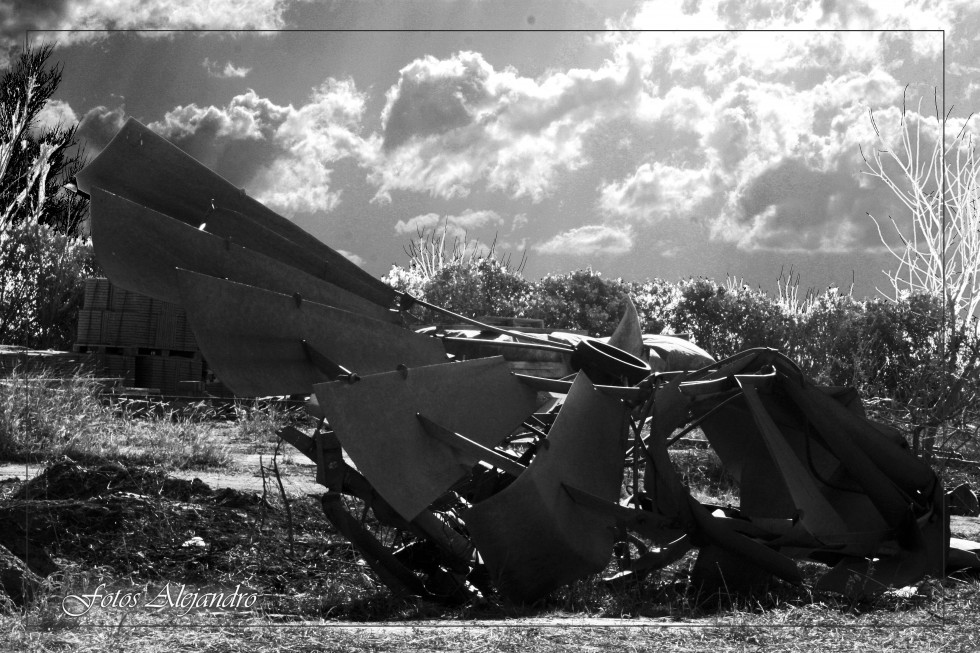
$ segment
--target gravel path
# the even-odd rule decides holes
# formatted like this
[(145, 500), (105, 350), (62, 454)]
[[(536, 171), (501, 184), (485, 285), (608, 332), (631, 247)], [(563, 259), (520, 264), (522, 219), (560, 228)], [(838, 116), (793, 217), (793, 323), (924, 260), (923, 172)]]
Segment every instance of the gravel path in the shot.
[[(173, 470), (167, 473), (172, 477), (190, 480), (198, 478), (205, 483), (213, 490), (228, 488), (261, 494), (264, 489), (259, 454), (236, 455), (234, 466), (226, 469), (202, 470)], [(294, 496), (306, 494), (322, 494), (325, 488), (315, 483), (315, 464), (297, 456), (291, 463), (279, 463), (280, 477), (287, 495)], [(19, 463), (1, 463), (0, 468), (0, 481), (15, 478), (21, 480), (33, 478), (44, 471), (44, 466)], [(268, 493), (279, 493), (275, 477), (271, 471), (267, 471), (265, 479)], [(264, 456), (263, 461), (268, 469), (271, 465), (270, 456)]]

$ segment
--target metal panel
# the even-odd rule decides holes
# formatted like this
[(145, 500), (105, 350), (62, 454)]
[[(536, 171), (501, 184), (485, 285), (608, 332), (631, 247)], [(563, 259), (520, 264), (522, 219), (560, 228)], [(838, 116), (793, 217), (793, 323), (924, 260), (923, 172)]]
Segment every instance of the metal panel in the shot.
[(622, 401), (598, 391), (585, 374), (580, 372), (549, 434), (547, 447), (542, 448), (523, 474), (507, 488), (475, 506), (464, 515), (465, 522), (495, 584), (512, 599), (531, 602), (563, 584), (602, 570), (610, 559), (614, 538), (615, 519), (575, 502), (564, 488), (569, 485), (608, 501), (618, 500), (623, 467), (626, 408)]
[(403, 372), (384, 373), (363, 377), (356, 383), (339, 382), (318, 384), (313, 388), (331, 426), (357, 467), (387, 501), (407, 519), (411, 519), (469, 472), (473, 464), (472, 457), (428, 434), (416, 415), (420, 413), (444, 427), (459, 433), (486, 447), (493, 447), (518, 427), (536, 408), (536, 393), (511, 375), (503, 358), (496, 357), (407, 369)]
[(245, 285), (184, 270), (177, 270), (182, 303), (203, 355), (222, 382), (241, 396), (311, 394), (313, 384), (330, 380), (312, 362), (306, 352), (303, 341), (334, 362), (358, 374), (370, 374), (394, 369), (399, 365), (418, 366), (435, 364), (446, 360), (443, 346), (438, 340), (383, 322), (332, 307)]
[(625, 310), (620, 322), (608, 340), (608, 344), (616, 347), (634, 356), (646, 360), (647, 358), (644, 354), (644, 344), (639, 316), (631, 299), (627, 296)]
[(805, 527), (812, 533), (827, 537), (832, 543), (844, 536), (847, 529), (841, 517), (820, 490), (818, 483), (788, 442), (766, 410), (759, 396), (758, 385), (775, 380), (775, 371), (765, 375), (736, 375), (736, 379), (742, 389), (759, 434), (784, 481), (794, 504), (802, 510), (802, 520)]
[(387, 308), (399, 297), (399, 293), (293, 223), (246, 195), (244, 190), (238, 188), (131, 117), (106, 148), (76, 176), (80, 189), (91, 195), (94, 188), (101, 188), (196, 227), (215, 209), (237, 212), (308, 251), (310, 255), (317, 257), (331, 270), (329, 281), (363, 296)]
[(400, 321), (399, 314), (269, 256), (176, 220), (96, 187), (91, 194), (91, 226), (94, 246), (100, 265), (115, 285), (167, 302), (180, 304), (176, 267), (287, 294), (298, 293), (307, 300), (362, 314), (380, 320), (392, 322)]

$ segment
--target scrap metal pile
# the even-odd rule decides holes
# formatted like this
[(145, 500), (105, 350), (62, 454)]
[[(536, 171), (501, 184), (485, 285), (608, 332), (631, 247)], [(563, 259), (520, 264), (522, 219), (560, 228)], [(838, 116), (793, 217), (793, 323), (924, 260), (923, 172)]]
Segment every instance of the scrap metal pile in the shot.
[[(406, 312), (415, 305), (443, 310), (395, 291), (132, 119), (77, 178), (79, 188), (91, 197), (91, 227), (97, 259), (115, 285), (183, 306), (205, 359), (225, 384), (240, 396), (307, 395), (321, 426), (311, 435), (287, 426), (279, 434), (316, 462), (325, 514), (392, 590), (438, 600), (461, 601), (477, 592), (528, 602), (616, 563), (621, 575), (637, 575), (667, 566), (697, 548), (693, 579), (733, 589), (774, 578), (801, 584), (800, 560), (828, 565), (816, 587), (860, 596), (978, 563), (973, 542), (951, 548), (941, 482), (931, 468), (911, 455), (901, 433), (868, 419), (854, 390), (816, 386), (787, 358), (773, 349), (750, 350), (693, 371), (670, 369), (671, 352), (662, 350), (655, 373), (649, 364), (636, 313), (629, 310), (609, 340), (556, 338), (468, 322), (511, 339), (510, 346), (568, 354), (576, 374), (563, 380), (513, 374), (502, 357), (453, 360), (438, 332), (425, 336), (407, 327)], [(693, 498), (672, 464), (668, 446), (697, 426), (739, 487), (739, 507), (706, 505)], [(698, 352), (677, 344), (679, 357), (698, 360)]]

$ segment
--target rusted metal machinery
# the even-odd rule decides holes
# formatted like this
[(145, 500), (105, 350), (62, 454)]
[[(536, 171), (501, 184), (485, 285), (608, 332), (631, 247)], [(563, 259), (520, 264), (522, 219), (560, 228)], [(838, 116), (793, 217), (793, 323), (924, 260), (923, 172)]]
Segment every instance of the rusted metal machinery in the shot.
[[(183, 306), (205, 359), (227, 386), (242, 396), (306, 394), (321, 426), (311, 435), (287, 426), (279, 435), (317, 463), (317, 480), (327, 488), (321, 503), (326, 515), (392, 590), (444, 601), (464, 600), (475, 592), (496, 593), (516, 601), (535, 601), (558, 587), (603, 570), (615, 560), (624, 576), (662, 568), (697, 548), (694, 579), (732, 589), (774, 577), (801, 584), (800, 560), (828, 565), (817, 586), (859, 597), (956, 567), (978, 566), (977, 543), (950, 542), (941, 482), (933, 471), (910, 454), (901, 434), (866, 417), (855, 391), (814, 385), (785, 355), (757, 348), (716, 363), (694, 347), (657, 340), (656, 372), (650, 368), (636, 310), (628, 310), (609, 340), (525, 334), (452, 315), (509, 340), (510, 346), (563, 352), (578, 373), (561, 381), (512, 373), (501, 356), (463, 361), (448, 357), (439, 333), (424, 335), (407, 328), (406, 313), (413, 305), (449, 312), (393, 290), (290, 222), (268, 209), (132, 119), (101, 154), (78, 175), (78, 186), (90, 196), (95, 253), (113, 284)], [(740, 488), (739, 507), (705, 505), (691, 496), (672, 465), (667, 447), (698, 426)], [(370, 526), (349, 511), (353, 504), (375, 516)]]

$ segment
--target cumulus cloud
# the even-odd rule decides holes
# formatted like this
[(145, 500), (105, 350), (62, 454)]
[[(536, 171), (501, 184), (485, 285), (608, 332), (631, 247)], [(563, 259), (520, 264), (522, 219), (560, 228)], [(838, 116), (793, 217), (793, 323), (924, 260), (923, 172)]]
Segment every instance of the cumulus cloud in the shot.
[(526, 213), (518, 213), (512, 218), (511, 233), (512, 233), (524, 227), (528, 224), (528, 217)]
[(366, 261), (360, 256), (354, 253), (342, 249), (338, 251), (339, 253), (357, 265), (363, 267)]
[(623, 227), (610, 225), (587, 225), (562, 232), (545, 242), (533, 246), (534, 251), (544, 254), (576, 255), (580, 256), (609, 254), (614, 255), (619, 255), (627, 253), (633, 249), (634, 241), (634, 236), (632, 228), (628, 226)]
[[(648, 2), (615, 26), (666, 29), (774, 29), (812, 26), (830, 31), (792, 32), (623, 32), (600, 37), (615, 51), (614, 62), (635, 61), (644, 76), (630, 129), (652, 142), (628, 171), (600, 184), (596, 207), (609, 224), (640, 224), (672, 219), (695, 219), (706, 225), (711, 237), (735, 243), (744, 250), (855, 251), (881, 245), (868, 213), (888, 214), (900, 207), (861, 172), (866, 168), (859, 148), (872, 148), (876, 140), (868, 109), (884, 120), (901, 120), (889, 110), (902, 104), (904, 56), (926, 71), (933, 62), (938, 74), (939, 60), (932, 42), (941, 43), (936, 34), (832, 31), (837, 28), (881, 22), (880, 26), (909, 27), (897, 11), (882, 3), (853, 3), (841, 8), (830, 2), (780, 3), (758, 0), (732, 11), (736, 3), (708, 0), (700, 2)], [(941, 8), (943, 20), (964, 16), (963, 2)]]
[[(847, 74), (802, 92), (789, 86), (742, 81), (733, 83), (716, 104), (715, 118), (703, 141), (717, 179), (722, 179), (720, 213), (712, 217), (712, 235), (737, 243), (743, 249), (773, 249), (819, 251), (839, 251), (870, 246), (876, 238), (865, 212), (883, 208), (884, 197), (861, 180), (865, 166), (860, 151), (874, 147), (874, 131), (868, 114), (869, 102), (886, 107), (900, 97), (900, 86), (879, 70), (866, 75)], [(894, 107), (881, 110), (883, 119), (894, 118)]]
[(124, 107), (120, 106), (112, 109), (100, 105), (86, 112), (80, 121), (77, 134), (87, 156), (91, 157), (97, 154), (107, 145), (124, 124), (126, 119)]
[(48, 99), (38, 113), (32, 125), (34, 130), (41, 132), (57, 128), (68, 128), (73, 126), (78, 122), (78, 118), (74, 111), (68, 103), (61, 100), (52, 100)]
[(643, 164), (627, 179), (605, 185), (600, 191), (599, 206), (605, 215), (635, 221), (654, 222), (669, 218), (690, 218), (700, 206), (711, 197), (714, 185), (708, 169), (684, 169), (656, 162)]
[(334, 164), (348, 156), (359, 161), (368, 157), (369, 145), (359, 134), (365, 99), (351, 80), (337, 80), (331, 78), (313, 90), (308, 102), (298, 108), (278, 105), (250, 90), (233, 98), (226, 106), (199, 106), (195, 104), (175, 107), (160, 120), (148, 126), (153, 129), (234, 183), (249, 186), (251, 193), (260, 201), (288, 216), (300, 213), (329, 212), (340, 202), (341, 192), (330, 185)]
[(226, 138), (232, 140), (269, 138), (286, 119), (292, 108), (280, 106), (250, 90), (236, 96), (224, 107), (209, 106), (201, 107), (195, 104), (177, 106), (166, 113), (162, 120), (149, 124), (150, 128), (182, 146), (190, 146), (195, 138), (200, 139)]
[(474, 230), (494, 226), (500, 226), (503, 222), (502, 217), (496, 212), (492, 210), (474, 210), (468, 209), (457, 215), (442, 215), (435, 213), (420, 214), (407, 220), (399, 220), (395, 225), (395, 230), (397, 234), (415, 236), (419, 234), (437, 234), (441, 237), (444, 232), (447, 241), (455, 241), (461, 243), (466, 243), (471, 240), (469, 234)]
[[(446, 59), (420, 58), (401, 69), (398, 83), (387, 92), (379, 144), (368, 170), (381, 202), (395, 189), (427, 193), (438, 198), (465, 197), (478, 188), (538, 202), (552, 193), (563, 174), (588, 166), (602, 144), (594, 141), (600, 125), (622, 124), (628, 137), (619, 150), (633, 161), (632, 167), (616, 162), (616, 177), (599, 182), (596, 207), (606, 223), (567, 231), (535, 248), (547, 254), (570, 249), (623, 253), (631, 248), (632, 226), (670, 219), (696, 219), (706, 224), (712, 237), (736, 243), (743, 249), (841, 250), (870, 247), (876, 236), (865, 212), (892, 208), (863, 178), (859, 146), (870, 147), (874, 140), (867, 111), (900, 104), (903, 85), (897, 80), (895, 53), (929, 54), (930, 49), (912, 40), (930, 35), (912, 35), (898, 47), (880, 33), (809, 32), (621, 33), (601, 36), (613, 54), (595, 70), (550, 71), (532, 80), (513, 69), (496, 69), (478, 53), (462, 52)], [(742, 13), (732, 11), (733, 2), (646, 3), (621, 26), (642, 27), (656, 14), (657, 28), (755, 28), (802, 24), (833, 28), (860, 17), (817, 2), (786, 5), (759, 0)], [(874, 7), (871, 14), (897, 20), (890, 10)]]
[(219, 78), (244, 78), (250, 73), (252, 69), (248, 67), (238, 67), (228, 61), (223, 68), (216, 62), (212, 61), (208, 58), (205, 58), (202, 64), (210, 77)]
[[(190, 3), (171, 0), (32, 0), (28, 2), (1, 3), (0, 11), (0, 46), (7, 51), (22, 44), (25, 30), (77, 30), (57, 33), (50, 32), (37, 35), (47, 41), (56, 40), (63, 44), (95, 40), (106, 37), (107, 33), (96, 30), (147, 30), (208, 29), (275, 30), (285, 27), (284, 14), (291, 2), (279, 0), (214, 0)], [(144, 31), (143, 36), (167, 36), (166, 32)]]
[(301, 212), (323, 212), (332, 210), (340, 201), (341, 191), (331, 187), (332, 165), (348, 157), (362, 162), (367, 156), (370, 146), (359, 134), (359, 126), (365, 109), (365, 96), (356, 89), (352, 80), (329, 80), (314, 90), (308, 103), (298, 109), (289, 111), (281, 125), (277, 128), (273, 138), (285, 151), (285, 155), (280, 157), (256, 178), (257, 198), (289, 216)]
[(430, 56), (413, 61), (401, 70), (398, 83), (388, 91), (382, 118), (384, 131), (371, 179), (378, 187), (377, 201), (389, 200), (391, 191), (398, 189), (425, 192), (441, 198), (465, 197), (480, 184), (490, 190), (539, 201), (551, 193), (557, 174), (584, 166), (583, 138), (602, 121), (628, 112), (636, 101), (641, 85), (639, 68), (629, 64), (608, 64), (596, 70), (574, 70), (548, 73), (537, 79), (523, 77), (514, 69), (495, 70), (479, 53), (461, 52), (443, 61)]
[[(746, 2), (732, 2), (728, 0), (647, 0), (637, 10), (610, 24), (614, 27), (629, 27), (637, 29), (700, 30), (818, 29), (829, 30), (956, 30), (969, 31), (960, 19), (972, 6), (971, 0), (921, 0), (917, 2), (900, 3), (889, 0), (805, 0), (797, 2), (779, 2), (771, 0), (750, 0)], [(936, 54), (930, 44), (921, 54)]]

